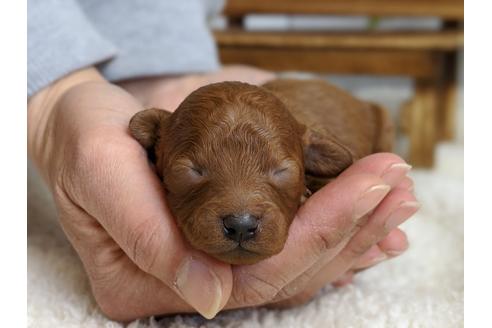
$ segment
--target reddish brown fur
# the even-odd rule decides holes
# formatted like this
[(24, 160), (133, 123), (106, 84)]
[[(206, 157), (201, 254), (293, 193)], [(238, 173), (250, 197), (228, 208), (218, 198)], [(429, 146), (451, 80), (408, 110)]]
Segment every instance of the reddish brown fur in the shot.
[[(382, 109), (355, 99), (343, 91), (321, 81), (276, 80), (259, 87), (237, 82), (223, 82), (202, 87), (188, 96), (173, 114), (157, 109), (146, 110), (136, 114), (130, 122), (130, 132), (154, 157), (158, 174), (162, 178), (170, 207), (187, 240), (195, 247), (221, 260), (235, 264), (253, 263), (280, 252), (287, 237), (288, 229), (307, 187), (315, 191), (357, 159), (373, 152), (389, 150), (389, 140), (392, 140), (387, 117)], [(221, 217), (230, 214), (250, 213), (260, 218), (259, 231), (254, 238), (241, 243), (242, 249), (238, 249), (236, 243), (224, 237)]]

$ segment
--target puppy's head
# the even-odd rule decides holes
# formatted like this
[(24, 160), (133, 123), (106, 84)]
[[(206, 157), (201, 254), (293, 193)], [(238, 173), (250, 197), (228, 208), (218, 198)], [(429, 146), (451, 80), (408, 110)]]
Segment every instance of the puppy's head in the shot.
[(173, 114), (159, 109), (150, 109), (137, 113), (130, 122), (130, 132), (148, 152), (165, 187), (168, 204), (186, 238), (192, 246), (228, 263), (237, 264), (251, 264), (280, 252), (286, 240), (290, 223), (294, 217), (306, 188), (304, 181), (304, 157), (307, 149), (303, 144), (307, 129), (296, 121), (278, 98), (262, 88), (238, 82), (223, 82), (202, 87), (188, 96)]

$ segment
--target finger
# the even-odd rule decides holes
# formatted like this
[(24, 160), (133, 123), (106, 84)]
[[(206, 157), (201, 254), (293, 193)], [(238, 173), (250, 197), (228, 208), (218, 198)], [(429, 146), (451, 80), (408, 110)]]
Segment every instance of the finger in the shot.
[(210, 74), (206, 77), (208, 83), (212, 83), (226, 81), (238, 81), (245, 82), (251, 84), (257, 85), (261, 85), (267, 82), (276, 78), (276, 74), (272, 72), (259, 69), (255, 67), (243, 65), (228, 65), (223, 67), (220, 71)]
[(379, 263), (385, 260), (399, 255), (406, 251), (408, 247), (408, 242), (405, 233), (399, 229), (396, 228), (388, 233), (389, 234), (376, 244), (374, 245), (367, 251), (358, 259), (356, 261), (352, 267), (352, 269), (357, 270), (364, 269)]
[[(277, 294), (276, 301), (294, 296), (299, 289), (306, 288), (307, 285), (320, 288), (325, 284), (339, 278), (343, 273), (347, 272), (358, 259), (387, 234), (384, 219), (388, 219), (388, 216), (406, 200), (413, 201), (415, 200), (414, 196), (408, 191), (399, 189), (395, 189), (389, 193), (383, 201), (378, 206), (374, 212), (370, 214), (366, 224), (362, 226), (350, 236), (344, 244), (337, 251), (336, 256), (320, 258), (317, 263), (307, 270), (299, 277), (284, 287), (282, 291)], [(370, 254), (376, 256), (385, 254)]]
[(381, 250), (377, 244), (375, 244), (366, 251), (360, 258), (355, 261), (351, 268), (351, 270), (357, 270), (366, 268), (370, 267), (387, 259), (388, 258), (386, 254)]
[[(232, 288), (232, 278), (230, 266), (220, 262), (190, 248), (181, 235), (167, 206), (160, 182), (148, 165), (145, 153), (130, 136), (127, 143), (120, 135), (117, 142), (112, 142), (111, 138), (105, 135), (105, 140), (93, 140), (88, 144), (89, 150), (82, 151), (83, 158), (78, 160), (79, 165), (76, 169), (78, 180), (70, 182), (71, 197), (91, 216), (98, 219), (100, 223), (132, 261), (142, 270), (156, 277), (177, 293), (189, 304), (205, 317), (212, 318), (225, 304)], [(105, 147), (94, 146), (102, 143)]]
[(335, 264), (323, 272), (328, 276), (336, 277), (340, 275), (353, 265), (354, 262), (373, 246), (384, 238), (388, 233), (415, 213), (419, 209), (419, 204), (415, 201), (415, 197), (407, 191), (398, 189), (393, 191), (387, 196), (387, 200), (381, 204), (370, 218), (367, 224), (356, 234), (342, 251), (333, 261)]
[(352, 165), (343, 172), (342, 172), (341, 176), (346, 176), (356, 174), (371, 174), (379, 176), (384, 182), (392, 187), (399, 185), (404, 180), (406, 180), (407, 174), (410, 170), (411, 166), (398, 156), (392, 153), (379, 153), (370, 155), (359, 160)]
[(308, 289), (313, 290), (317, 290), (322, 287), (328, 282), (336, 280), (352, 267), (357, 260), (372, 247), (382, 240), (387, 233), (395, 229), (395, 225), (399, 225), (414, 214), (418, 210), (419, 206), (414, 197), (409, 191), (398, 189), (391, 192), (387, 197), (374, 212), (368, 221), (367, 225), (362, 228), (354, 236), (341, 252), (327, 265), (317, 273), (315, 277), (311, 280)]
[(409, 246), (407, 237), (404, 231), (397, 228), (395, 228), (381, 241), (378, 244), (379, 248), (386, 254), (390, 257), (398, 256), (403, 253), (407, 250)]
[(404, 177), (396, 187), (396, 188), (400, 188), (405, 189), (411, 192), (415, 191), (414, 190), (414, 183), (412, 179), (410, 177), (406, 176), (407, 177)]
[(359, 219), (376, 207), (389, 191), (389, 186), (385, 185), (380, 178), (373, 175), (361, 174), (356, 174), (349, 176), (340, 177), (311, 196), (299, 211), (289, 230), (289, 237), (282, 252), (273, 257), (251, 266), (239, 266), (233, 268), (234, 282), (234, 288), (229, 306), (240, 304), (253, 305), (262, 303), (271, 300), (282, 288), (309, 268), (323, 256), (328, 258), (333, 257), (346, 239)]
[(348, 271), (337, 280), (332, 283), (333, 286), (336, 287), (342, 287), (347, 285), (353, 282), (354, 272), (352, 271)]

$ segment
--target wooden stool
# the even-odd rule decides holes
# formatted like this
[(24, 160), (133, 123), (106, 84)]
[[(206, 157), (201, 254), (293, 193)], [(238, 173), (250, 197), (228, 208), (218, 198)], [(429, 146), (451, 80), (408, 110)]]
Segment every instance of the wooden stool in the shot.
[[(295, 70), (322, 73), (350, 74), (398, 75), (409, 76), (415, 80), (415, 97), (403, 110), (401, 122), (410, 139), (409, 161), (415, 166), (429, 166), (433, 164), (435, 143), (439, 140), (452, 139), (454, 135), (454, 126), (456, 83), (456, 53), (463, 46), (464, 38), (462, 26), (463, 16), (463, 1), (457, 0), (310, 0), (271, 0), (267, 1), (255, 0), (229, 0), (224, 12), (230, 23), (227, 29), (214, 32), (219, 48), (221, 61), (226, 64), (246, 64), (275, 71)], [(242, 26), (244, 15), (257, 13), (297, 14), (361, 15), (370, 16), (434, 16), (442, 18), (445, 23), (442, 30), (405, 32), (406, 31), (312, 32), (284, 31), (280, 32), (258, 31), (246, 31)]]

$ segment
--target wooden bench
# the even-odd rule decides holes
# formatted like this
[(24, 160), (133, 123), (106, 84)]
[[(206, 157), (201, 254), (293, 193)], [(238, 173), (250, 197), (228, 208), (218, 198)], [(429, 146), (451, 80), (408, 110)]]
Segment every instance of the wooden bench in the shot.
[[(219, 47), (221, 61), (226, 64), (237, 63), (247, 64), (275, 71), (296, 70), (323, 73), (350, 74), (400, 75), (415, 78), (415, 95), (411, 102), (402, 108), (401, 125), (403, 131), (409, 134), (410, 144), (409, 159), (412, 164), (420, 166), (429, 166), (433, 165), (435, 144), (439, 140), (453, 139), (454, 135), (454, 127), (456, 84), (456, 52), (463, 47), (464, 40), (462, 24), (463, 18), (463, 1), (451, 0), (300, 0), (229, 0), (224, 12), (230, 23), (227, 29), (214, 31)], [(266, 31), (248, 31), (244, 29), (243, 18), (249, 14), (318, 14), (341, 15), (362, 15), (374, 17), (395, 16), (435, 16), (444, 20), (443, 29), (436, 31), (338, 31), (334, 32)]]

